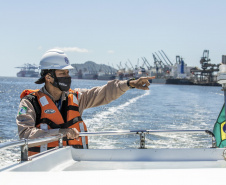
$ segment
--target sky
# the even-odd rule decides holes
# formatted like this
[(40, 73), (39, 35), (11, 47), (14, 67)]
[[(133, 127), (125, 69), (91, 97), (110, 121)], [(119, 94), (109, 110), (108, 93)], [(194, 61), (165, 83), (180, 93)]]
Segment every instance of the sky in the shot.
[(136, 65), (139, 57), (139, 65), (143, 65), (141, 57), (145, 57), (152, 66), (155, 63), (151, 54), (163, 50), (171, 61), (175, 63), (177, 55), (181, 56), (187, 65), (200, 67), (200, 60), (204, 50), (209, 50), (209, 57), (212, 63), (216, 64), (221, 63), (222, 55), (226, 55), (226, 0), (133, 0), (40, 0), (36, 1), (28, 0), (0, 0), (0, 76), (15, 76), (18, 71), (17, 66), (21, 66), (25, 63), (29, 63), (38, 65), (43, 54), (48, 50), (54, 48), (61, 48), (67, 55), (71, 64), (78, 63), (83, 63), (87, 61), (93, 61), (99, 64), (105, 64), (110, 65), (116, 68), (120, 63), (124, 66), (129, 59), (133, 65)]

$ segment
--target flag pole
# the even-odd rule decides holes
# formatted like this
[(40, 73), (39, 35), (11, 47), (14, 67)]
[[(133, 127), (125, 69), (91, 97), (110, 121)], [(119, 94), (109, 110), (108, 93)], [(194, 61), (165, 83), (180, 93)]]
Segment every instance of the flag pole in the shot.
[(225, 114), (225, 121), (226, 119), (226, 107), (225, 109), (226, 101), (226, 89), (224, 88), (223, 87), (224, 95), (224, 102)]
[(226, 101), (226, 55), (222, 55), (222, 63), (219, 67), (219, 72), (217, 76), (217, 79), (218, 83), (222, 85), (222, 91), (224, 91), (224, 100), (225, 116), (225, 121), (226, 119), (226, 107), (225, 109)]

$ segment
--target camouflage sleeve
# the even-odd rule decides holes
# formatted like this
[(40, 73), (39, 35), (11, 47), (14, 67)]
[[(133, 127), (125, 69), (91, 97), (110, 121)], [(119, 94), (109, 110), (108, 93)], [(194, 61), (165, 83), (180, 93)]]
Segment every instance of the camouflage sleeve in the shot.
[(39, 129), (35, 127), (36, 115), (34, 108), (31, 102), (27, 99), (23, 98), (20, 103), (19, 108), (16, 119), (16, 122), (18, 126), (18, 132), (20, 139), (24, 138), (29, 139), (27, 138), (31, 139), (35, 138), (48, 136), (55, 135), (59, 133), (59, 129), (55, 129), (45, 130)]

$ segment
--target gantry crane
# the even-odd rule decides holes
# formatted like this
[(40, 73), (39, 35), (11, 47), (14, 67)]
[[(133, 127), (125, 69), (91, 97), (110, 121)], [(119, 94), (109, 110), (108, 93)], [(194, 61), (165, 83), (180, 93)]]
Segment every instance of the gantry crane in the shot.
[(173, 64), (169, 59), (163, 50), (161, 50), (164, 55), (167, 59), (170, 64), (170, 65), (174, 65)]

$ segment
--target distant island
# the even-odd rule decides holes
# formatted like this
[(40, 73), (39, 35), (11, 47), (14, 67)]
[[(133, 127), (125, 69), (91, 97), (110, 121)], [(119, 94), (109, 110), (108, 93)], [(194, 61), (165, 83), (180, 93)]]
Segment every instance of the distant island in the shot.
[(96, 63), (92, 61), (88, 61), (83, 64), (70, 64), (75, 68), (71, 70), (70, 69), (70, 73), (72, 78), (81, 79), (89, 79), (106, 80), (112, 80), (116, 78), (117, 71), (118, 70), (110, 66), (103, 64), (96, 64)]

